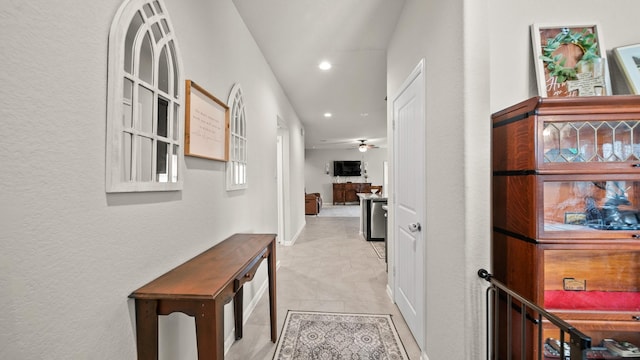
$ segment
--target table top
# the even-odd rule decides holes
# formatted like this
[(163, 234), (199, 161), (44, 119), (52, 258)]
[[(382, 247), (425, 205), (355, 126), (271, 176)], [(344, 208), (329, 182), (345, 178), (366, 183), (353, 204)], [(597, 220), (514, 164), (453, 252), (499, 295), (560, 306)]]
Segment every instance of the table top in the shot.
[(384, 197), (378, 194), (368, 193), (357, 193), (356, 195), (361, 199), (366, 200), (385, 201), (387, 200), (387, 197)]
[(131, 293), (130, 298), (141, 299), (213, 299), (249, 265), (259, 255), (275, 240), (275, 234), (236, 234), (173, 269)]

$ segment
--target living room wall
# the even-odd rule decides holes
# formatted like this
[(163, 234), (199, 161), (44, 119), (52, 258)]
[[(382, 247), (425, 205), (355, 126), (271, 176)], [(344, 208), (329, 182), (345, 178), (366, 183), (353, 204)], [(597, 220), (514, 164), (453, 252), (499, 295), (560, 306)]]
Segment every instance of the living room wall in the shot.
[[(368, 178), (367, 182), (377, 185), (383, 185), (383, 162), (387, 161), (387, 148), (374, 148), (362, 153), (355, 149), (341, 150), (343, 149), (306, 149), (305, 154), (305, 192), (310, 193), (320, 192), (324, 205), (332, 204), (333, 198), (333, 189), (332, 184), (335, 182), (365, 182), (364, 177), (333, 177), (333, 161), (340, 160), (358, 160), (366, 163)], [(326, 174), (326, 167), (328, 163), (329, 169), (329, 174)]]

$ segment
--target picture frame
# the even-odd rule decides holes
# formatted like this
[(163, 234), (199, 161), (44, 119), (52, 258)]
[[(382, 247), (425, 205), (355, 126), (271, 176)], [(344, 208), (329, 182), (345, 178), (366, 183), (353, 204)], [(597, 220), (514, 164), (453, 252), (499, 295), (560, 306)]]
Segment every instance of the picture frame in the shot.
[(220, 161), (228, 161), (229, 157), (229, 143), (230, 129), (229, 108), (225, 103), (218, 99), (196, 83), (190, 80), (186, 80), (185, 133), (185, 155)]
[(582, 225), (586, 224), (586, 214), (581, 212), (565, 212), (564, 217), (564, 222), (565, 224), (576, 225)]
[(583, 25), (547, 25), (535, 24), (531, 25), (533, 52), (538, 92), (540, 97), (560, 97), (612, 95), (611, 87), (605, 47), (603, 43), (601, 31), (599, 25), (594, 23)]
[(640, 44), (634, 44), (615, 48), (613, 51), (616, 60), (619, 67), (623, 73), (628, 86), (632, 94), (640, 94)]

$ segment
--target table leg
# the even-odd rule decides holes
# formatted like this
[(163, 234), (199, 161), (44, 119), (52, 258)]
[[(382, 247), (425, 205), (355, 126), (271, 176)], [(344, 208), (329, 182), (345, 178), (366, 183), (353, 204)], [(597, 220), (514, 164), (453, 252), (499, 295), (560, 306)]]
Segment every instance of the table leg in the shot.
[(138, 360), (158, 360), (158, 326), (157, 301), (151, 300), (143, 300), (135, 299), (136, 317), (137, 349)]
[(216, 299), (210, 301), (202, 302), (201, 307), (195, 314), (196, 332), (198, 356), (198, 360), (220, 360), (224, 359), (224, 301)]
[(269, 294), (270, 306), (271, 341), (274, 343), (278, 342), (277, 341), (277, 318), (276, 295), (276, 243), (274, 238), (270, 245), (270, 250), (267, 261), (268, 261)]
[(238, 340), (242, 338), (243, 334), (243, 287), (241, 286), (237, 291), (234, 297), (234, 309), (235, 331), (235, 339)]

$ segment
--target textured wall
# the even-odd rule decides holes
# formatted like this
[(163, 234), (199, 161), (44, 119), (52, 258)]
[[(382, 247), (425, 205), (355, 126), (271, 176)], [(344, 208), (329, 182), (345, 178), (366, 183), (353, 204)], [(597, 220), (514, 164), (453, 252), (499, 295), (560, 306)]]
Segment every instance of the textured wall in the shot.
[[(464, 327), (464, 256), (465, 246), (464, 215), (465, 206), (464, 139), (462, 130), (464, 126), (464, 99), (462, 95), (464, 89), (463, 24), (462, 20), (463, 0), (443, 1), (408, 0), (388, 50), (388, 82), (389, 110), (402, 84), (421, 59), (425, 58), (425, 80), (426, 84), (425, 101), (426, 121), (425, 146), (426, 182), (425, 186), (426, 204), (426, 219), (422, 220), (425, 243), (425, 335), (417, 341), (424, 344), (423, 352), (432, 359), (463, 359), (464, 348), (452, 343), (464, 343), (462, 331)], [(388, 172), (393, 175), (393, 161)], [(391, 224), (395, 221), (392, 213)], [(393, 159), (391, 152), (388, 158)]]
[(640, 43), (639, 31), (640, 27), (636, 17), (640, 4), (633, 0), (620, 0), (609, 6), (597, 0), (571, 1), (558, 2), (551, 0), (544, 0), (533, 2), (521, 0), (498, 0), (489, 2), (489, 24), (491, 55), (491, 96), (492, 112), (496, 111), (532, 96), (538, 95), (531, 41), (530, 25), (535, 23), (548, 25), (577, 24), (599, 24), (600, 39), (607, 53), (609, 66), (614, 94), (623, 94), (629, 92), (611, 51), (616, 47)]
[[(624, 82), (616, 68), (611, 52), (614, 47), (640, 42), (636, 17), (640, 4), (633, 0), (617, 1), (613, 7), (594, 0), (581, 1), (469, 0), (448, 1), (430, 0), (406, 0), (405, 8), (388, 49), (388, 97), (392, 100), (401, 84), (421, 58), (426, 58), (426, 87), (427, 131), (425, 135), (427, 176), (426, 275), (426, 332), (424, 355), (432, 359), (477, 359), (484, 356), (483, 326), (484, 300), (475, 271), (489, 265), (490, 220), (490, 113), (537, 94), (529, 28), (532, 23), (557, 24), (599, 24), (609, 58), (614, 92), (625, 93)], [(394, 165), (390, 162), (390, 175)]]
[[(242, 83), (247, 105), (249, 148), (249, 190), (231, 193), (224, 191), (224, 163), (187, 157), (183, 191), (163, 193), (105, 194), (105, 130), (108, 32), (120, 0), (93, 2), (71, 0), (62, 2), (38, 2), (4, 1), (0, 10), (0, 53), (2, 136), (0, 147), (3, 157), (0, 178), (0, 303), (0, 359), (135, 359), (135, 341), (132, 303), (127, 297), (131, 291), (236, 232), (277, 232), (275, 193), (276, 121), (278, 115), (298, 134), (301, 124), (231, 2), (220, 0), (166, 1), (182, 54), (185, 75), (225, 101), (234, 82)], [(161, 321), (161, 359), (196, 359), (193, 320), (179, 313)], [(304, 185), (304, 165), (299, 154), (291, 162), (291, 192), (302, 194)], [(288, 225), (296, 229), (304, 225), (303, 199), (289, 206), (295, 209)], [(250, 287), (245, 288), (246, 305), (266, 276), (263, 268)], [(291, 151), (303, 154), (304, 144), (298, 139), (291, 140)], [(228, 319), (226, 329), (228, 335), (232, 325)]]

